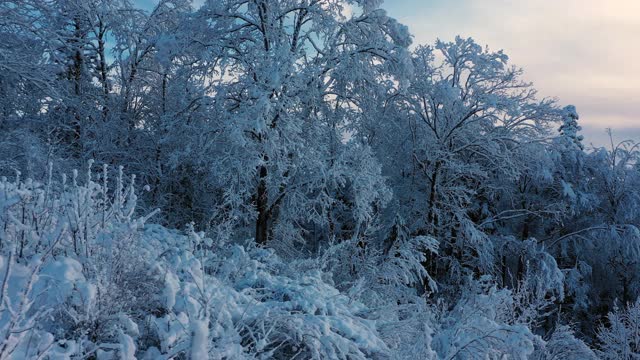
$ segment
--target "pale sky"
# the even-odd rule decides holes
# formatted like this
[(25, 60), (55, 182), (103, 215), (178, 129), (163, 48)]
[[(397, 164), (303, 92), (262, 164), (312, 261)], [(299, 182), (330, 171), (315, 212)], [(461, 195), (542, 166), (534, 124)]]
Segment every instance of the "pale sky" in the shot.
[(512, 63), (525, 69), (525, 79), (533, 82), (541, 96), (557, 97), (562, 105), (572, 104), (577, 107), (586, 142), (603, 145), (608, 141), (604, 128), (613, 128), (616, 139), (640, 139), (640, 73), (640, 0), (386, 0), (383, 6), (389, 14), (408, 26), (415, 38), (414, 43), (432, 43), (437, 38), (444, 40), (453, 40), (456, 35), (474, 38), (479, 44), (487, 45), (494, 50), (503, 49), (510, 57)]

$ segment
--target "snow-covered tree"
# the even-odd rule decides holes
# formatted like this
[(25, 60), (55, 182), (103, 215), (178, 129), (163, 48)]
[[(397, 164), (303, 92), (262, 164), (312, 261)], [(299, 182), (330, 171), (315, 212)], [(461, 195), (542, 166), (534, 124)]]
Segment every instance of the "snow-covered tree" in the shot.
[[(310, 232), (312, 238), (326, 239), (332, 236), (343, 237), (334, 230), (347, 224), (334, 224), (335, 207), (345, 206), (358, 213), (345, 231), (356, 235), (371, 216), (370, 205), (383, 201), (386, 195), (376, 167), (365, 146), (347, 143), (349, 116), (357, 116), (360, 112), (356, 87), (362, 83), (374, 84), (381, 76), (393, 76), (400, 65), (410, 40), (405, 28), (389, 17), (373, 1), (297, 1), (229, 1), (205, 4), (195, 15), (196, 41), (200, 43), (217, 80), (213, 89), (217, 94), (216, 105), (219, 128), (212, 134), (221, 154), (216, 176), (224, 183), (225, 205), (231, 208), (240, 223), (254, 226), (253, 233), (258, 243), (265, 244), (271, 237), (300, 242), (305, 240), (301, 233)], [(354, 178), (353, 161), (357, 161), (366, 173)], [(351, 15), (344, 11), (347, 6), (357, 8)]]
[(507, 56), (501, 52), (492, 52), (479, 46), (471, 39), (458, 38), (452, 43), (438, 41), (435, 47), (418, 47), (412, 57), (414, 71), (410, 86), (403, 91), (384, 95), (389, 98), (378, 98), (379, 109), (375, 124), (367, 124), (363, 133), (376, 149), (384, 165), (383, 174), (389, 176), (404, 217), (411, 219), (411, 232), (432, 234), (440, 240), (444, 258), (462, 279), (467, 268), (489, 273), (494, 265), (492, 244), (479, 225), (485, 221), (489, 223), (497, 221), (496, 217), (517, 215), (528, 210), (509, 208), (503, 210), (495, 207), (502, 181), (512, 182), (523, 172), (526, 165), (518, 156), (521, 148), (545, 135), (551, 121), (557, 118), (557, 110), (551, 100), (536, 100), (536, 93), (530, 84), (521, 80), (522, 71), (509, 65)]
[(575, 106), (570, 105), (563, 108), (562, 124), (559, 128), (559, 131), (563, 139), (566, 139), (567, 143), (571, 143), (583, 151), (584, 147), (581, 141), (585, 138), (581, 135), (578, 135), (578, 133), (581, 129), (577, 122), (579, 116), (575, 107)]

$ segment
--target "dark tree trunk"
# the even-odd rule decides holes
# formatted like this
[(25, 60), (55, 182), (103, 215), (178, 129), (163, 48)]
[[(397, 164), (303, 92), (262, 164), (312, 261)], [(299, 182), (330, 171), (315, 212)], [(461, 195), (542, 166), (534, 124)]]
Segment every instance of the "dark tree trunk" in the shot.
[(441, 161), (436, 161), (434, 170), (431, 177), (431, 183), (429, 201), (428, 206), (427, 221), (427, 225), (433, 227), (434, 235), (438, 236), (434, 233), (437, 231), (436, 226), (435, 206), (437, 186), (438, 176), (441, 165)]
[(634, 300), (631, 295), (630, 290), (630, 282), (626, 276), (623, 276), (622, 282), (623, 288), (622, 301), (624, 305), (625, 305), (633, 301), (635, 301)]
[(109, 99), (110, 87), (108, 77), (108, 68), (107, 61), (105, 43), (106, 45), (106, 28), (101, 19), (99, 23), (98, 40), (98, 46), (99, 68), (100, 81), (102, 86), (103, 98), (103, 121), (107, 121), (108, 117), (109, 109)]
[[(531, 219), (529, 215), (528, 215), (524, 217), (522, 230), (521, 237), (522, 240), (527, 240), (530, 236), (530, 227), (529, 222), (530, 224)], [(527, 210), (527, 204), (523, 193), (523, 198), (521, 204), (522, 211), (523, 210)]]
[(259, 169), (259, 181), (256, 196), (256, 209), (258, 213), (256, 222), (255, 237), (256, 242), (260, 245), (266, 245), (268, 238), (269, 206), (268, 208), (268, 195), (266, 183), (267, 171), (266, 166), (262, 165)]

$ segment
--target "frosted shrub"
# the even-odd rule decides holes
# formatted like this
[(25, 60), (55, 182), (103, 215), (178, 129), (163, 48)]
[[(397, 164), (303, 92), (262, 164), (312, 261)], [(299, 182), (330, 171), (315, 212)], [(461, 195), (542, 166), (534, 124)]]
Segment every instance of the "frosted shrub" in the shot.
[(18, 358), (44, 356), (55, 358), (87, 357), (132, 359), (165, 357), (216, 358), (337, 358), (362, 359), (388, 356), (390, 350), (378, 332), (376, 321), (367, 317), (370, 312), (366, 306), (345, 296), (324, 280), (327, 276), (318, 270), (302, 270), (283, 263), (272, 251), (251, 245), (244, 247), (210, 239), (188, 227), (185, 235), (156, 225), (143, 225), (148, 217), (134, 218), (136, 196), (132, 180), (125, 186), (121, 168), (113, 189), (108, 185), (108, 169), (104, 168), (98, 178), (88, 170), (82, 182), (76, 171), (69, 181), (39, 183), (22, 179), (0, 181), (2, 245), (0, 265), (3, 282), (0, 314), (1, 358)]
[(82, 355), (87, 356), (107, 349), (126, 352), (124, 346), (130, 341), (119, 332), (129, 315), (143, 317), (143, 312), (150, 310), (140, 306), (151, 302), (145, 300), (154, 284), (145, 275), (141, 254), (136, 245), (138, 233), (146, 218), (134, 219), (136, 197), (133, 186), (135, 177), (126, 186), (121, 167), (118, 171), (114, 187), (110, 186), (106, 165), (95, 182), (90, 163), (81, 183), (78, 172), (74, 171), (69, 182), (65, 175), (60, 182), (53, 181), (51, 164), (47, 182), (43, 184), (29, 179), (22, 181), (18, 172), (14, 181), (3, 178), (0, 182), (0, 251), (3, 279), (3, 302), (0, 308), (0, 329), (3, 343), (0, 358), (38, 356), (47, 353), (51, 356)]
[(449, 359), (472, 359), (483, 358), (498, 359), (502, 358), (517, 359), (527, 359), (533, 352), (536, 338), (526, 325), (511, 323), (510, 312), (514, 305), (514, 300), (509, 290), (497, 290), (485, 279), (478, 283), (472, 282), (467, 285), (469, 289), (462, 297), (451, 311), (441, 310), (437, 312), (435, 335), (433, 339), (433, 346), (440, 358)]
[[(214, 358), (307, 358), (320, 359), (337, 358), (364, 359), (387, 353), (388, 349), (377, 333), (375, 323), (359, 314), (367, 313), (364, 305), (352, 301), (324, 281), (319, 270), (297, 273), (279, 260), (271, 251), (249, 246), (229, 245), (216, 249), (207, 256), (180, 245), (187, 243), (184, 238), (177, 238), (176, 247), (165, 252), (156, 265), (164, 275), (165, 287), (162, 295), (167, 313), (154, 319), (157, 325), (160, 348), (151, 350), (166, 355), (202, 353), (206, 351)], [(210, 242), (205, 238), (200, 238), (203, 243)]]
[(600, 345), (600, 350), (597, 354), (603, 359), (617, 360), (620, 359), (635, 359), (640, 357), (640, 300), (636, 300), (636, 302), (628, 305), (625, 309), (620, 309), (616, 307), (613, 312), (609, 313), (607, 317), (607, 324), (601, 326), (598, 332), (598, 338)]
[(559, 326), (553, 333), (547, 342), (541, 346), (537, 348), (535, 353), (533, 354), (532, 359), (537, 360), (595, 360), (597, 358), (593, 351), (581, 340), (576, 338), (570, 327), (566, 326)]

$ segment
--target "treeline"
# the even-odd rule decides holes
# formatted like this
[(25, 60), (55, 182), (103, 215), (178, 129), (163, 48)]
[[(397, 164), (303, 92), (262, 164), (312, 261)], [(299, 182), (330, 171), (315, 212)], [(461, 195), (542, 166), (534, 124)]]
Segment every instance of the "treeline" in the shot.
[[(107, 166), (93, 176), (96, 185), (118, 176), (113, 170), (122, 165), (143, 191), (134, 199), (141, 214), (163, 210), (153, 218), (164, 226), (203, 231), (217, 244), (194, 247), (193, 252), (250, 239), (288, 261), (326, 270), (333, 287), (372, 308), (388, 307), (384, 316), (417, 319), (437, 337), (452, 339), (458, 334), (444, 319), (466, 318), (480, 299), (487, 302), (482, 309), (509, 303), (512, 311), (492, 317), (495, 332), (534, 334), (541, 342), (522, 354), (543, 357), (544, 341), (565, 350), (591, 346), (602, 357), (625, 358), (640, 351), (640, 339), (631, 316), (637, 308), (606, 315), (636, 301), (640, 288), (640, 177), (638, 144), (630, 141), (594, 149), (583, 144), (576, 108), (540, 96), (502, 51), (491, 51), (466, 38), (415, 47), (408, 29), (385, 13), (376, 0), (210, 0), (197, 7), (187, 0), (163, 0), (147, 12), (124, 0), (23, 0), (0, 2), (0, 174), (54, 180), (95, 163)], [(473, 356), (476, 345), (491, 355), (508, 354), (498, 339), (456, 349), (442, 345), (431, 355), (451, 358)], [(74, 182), (91, 184), (91, 170), (72, 177)], [(106, 199), (122, 193), (106, 187), (98, 198)], [(435, 306), (450, 311), (434, 321)], [(259, 354), (248, 336), (241, 345)], [(272, 356), (292, 356), (297, 350), (291, 348)], [(75, 248), (75, 256), (90, 257)], [(46, 248), (33, 247), (32, 256)], [(28, 255), (10, 252), (19, 259)]]

